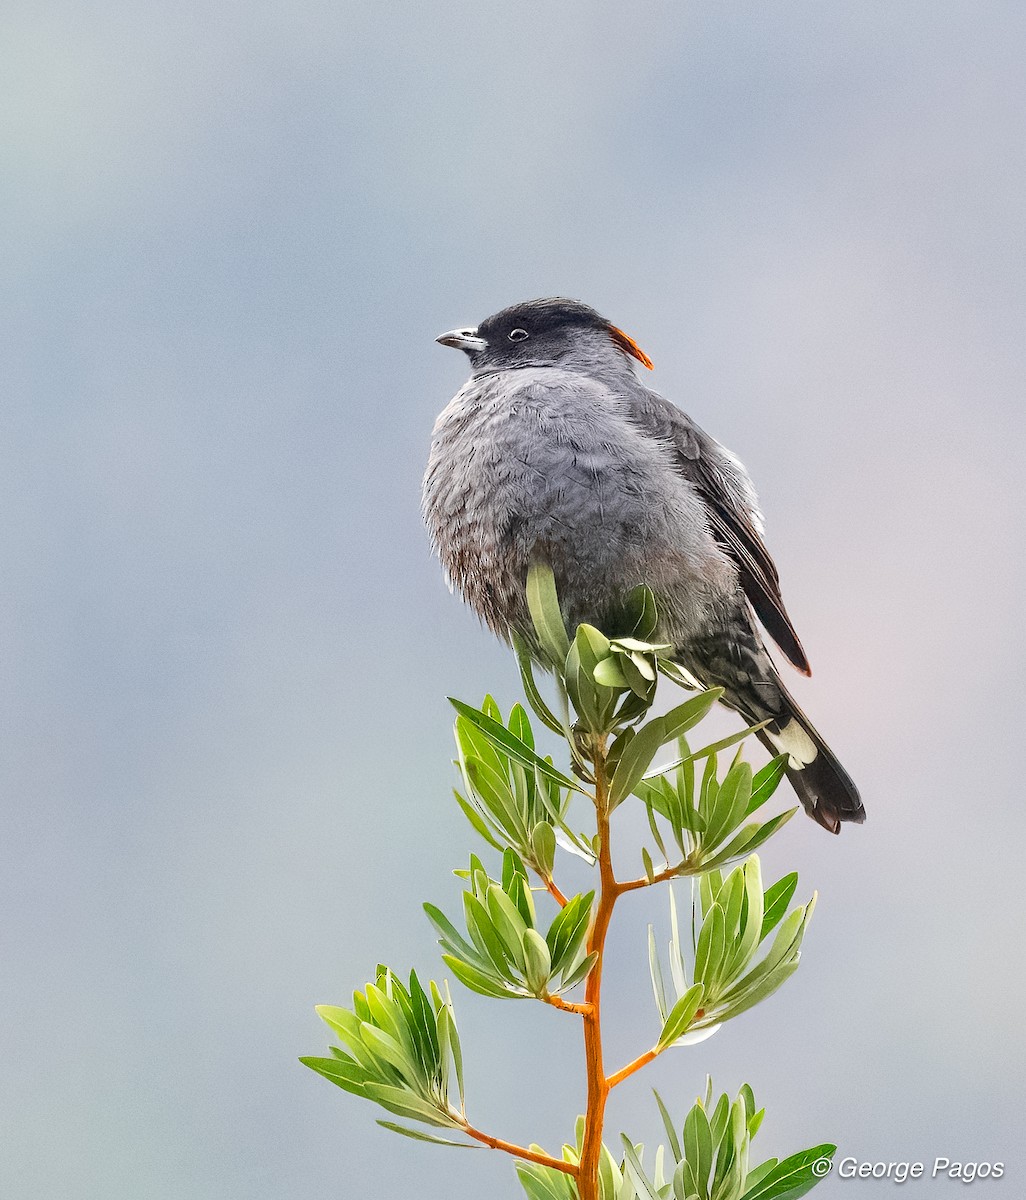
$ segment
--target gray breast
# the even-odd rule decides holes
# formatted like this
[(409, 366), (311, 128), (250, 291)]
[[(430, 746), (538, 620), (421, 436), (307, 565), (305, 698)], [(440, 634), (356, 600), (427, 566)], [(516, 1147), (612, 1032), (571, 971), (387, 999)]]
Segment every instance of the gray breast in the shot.
[(627, 418), (624, 403), (612, 390), (588, 377), (553, 367), (508, 371), (471, 380), (437, 418), (423, 490), (423, 510), (436, 550), (451, 581), (495, 632), (505, 637), (510, 626), (522, 631), (528, 623), (523, 593), (528, 564), (537, 555), (552, 565), (568, 622), (607, 625), (625, 593), (642, 581), (651, 585), (662, 605), (665, 637), (680, 642), (706, 626), (725, 593), (736, 591), (736, 574), (711, 537), (701, 500), (675, 468), (668, 446), (645, 434)]

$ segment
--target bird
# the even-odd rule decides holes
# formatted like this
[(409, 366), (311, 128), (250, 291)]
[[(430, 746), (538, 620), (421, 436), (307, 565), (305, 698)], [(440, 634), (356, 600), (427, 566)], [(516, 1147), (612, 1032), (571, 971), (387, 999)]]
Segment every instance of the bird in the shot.
[(842, 822), (862, 823), (866, 814), (857, 787), (787, 690), (766, 647), (764, 632), (799, 673), (811, 675), (810, 664), (782, 600), (778, 571), (765, 545), (763, 519), (753, 484), (742, 462), (671, 402), (644, 384), (637, 371), (653, 364), (633, 339), (587, 304), (563, 296), (514, 303), (472, 327), (453, 329), (435, 339), (469, 358), (471, 377), (435, 420), (422, 491), (422, 516), (449, 583), (500, 638), (534, 638), (524, 587), (531, 563), (544, 561), (552, 570), (568, 628), (586, 622), (613, 635), (628, 593), (642, 583), (652, 589), (660, 618), (655, 636), (702, 686), (723, 688), (721, 702), (752, 724), (767, 722), (757, 735), (773, 754), (785, 754), (788, 779), (807, 813), (826, 830), (838, 834)]

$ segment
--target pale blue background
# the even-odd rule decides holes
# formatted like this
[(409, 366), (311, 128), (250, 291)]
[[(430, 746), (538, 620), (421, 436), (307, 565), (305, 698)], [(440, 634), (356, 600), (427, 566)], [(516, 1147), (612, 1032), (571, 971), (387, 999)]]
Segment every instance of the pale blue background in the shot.
[[(449, 869), (464, 862), (472, 836), (450, 799), (448, 694), (514, 696), (513, 663), (445, 589), (420, 526), (417, 491), (433, 417), (464, 378), (464, 360), (431, 339), (513, 301), (560, 291), (590, 301), (635, 336), (656, 362), (655, 383), (744, 458), (759, 486), (788, 602), (817, 673), (794, 687), (862, 786), (871, 820), (836, 840), (798, 820), (772, 846), (769, 870), (799, 866), (804, 890), (822, 893), (801, 973), (778, 996), (701, 1047), (674, 1053), (616, 1094), (610, 1126), (654, 1140), (653, 1082), (682, 1113), (708, 1070), (731, 1091), (747, 1077), (770, 1110), (758, 1147), (780, 1153), (832, 1136), (859, 1158), (1005, 1160), (1006, 1178), (976, 1191), (1024, 1194), (1020, 754), (1023, 663), (1024, 9), (1020, 2), (522, 3), (505, 5), (294, 3), (8, 3), (2, 19), (3, 359), (0, 611), (3, 843), (0, 871), (0, 1195), (6, 1200), (248, 1200), (519, 1195), (507, 1160), (402, 1142), (374, 1126), (375, 1112), (296, 1065), (327, 1043), (312, 1004), (343, 1000), (384, 961), (438, 970), (420, 900), (457, 901)], [(580, 1065), (563, 1013), (490, 1003), (457, 991), (474, 1119), (508, 1138), (559, 1141), (582, 1101)], [(626, 901), (612, 948), (622, 966), (609, 1009), (611, 1064), (634, 1057), (654, 1035), (642, 935), (665, 901)], [(894, 1185), (830, 1181), (817, 1196), (883, 1194)], [(921, 1196), (964, 1195), (960, 1184), (905, 1184)]]

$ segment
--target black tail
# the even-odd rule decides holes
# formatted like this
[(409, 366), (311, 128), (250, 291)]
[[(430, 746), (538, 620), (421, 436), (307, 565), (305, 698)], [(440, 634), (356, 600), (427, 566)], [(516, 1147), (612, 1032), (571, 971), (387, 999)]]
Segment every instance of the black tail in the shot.
[(770, 722), (757, 736), (774, 754), (789, 753), (788, 778), (809, 816), (830, 832), (839, 833), (841, 822), (864, 822), (865, 812), (856, 787), (836, 757), (787, 692), (754, 627), (737, 622), (728, 630), (719, 629), (704, 638), (691, 640), (680, 649), (680, 660), (706, 686), (723, 686), (722, 703), (740, 713), (751, 724)]
[(786, 752), (791, 755), (787, 775), (807, 814), (828, 831), (838, 834), (842, 822), (863, 823), (866, 815), (857, 788), (833, 753), (781, 684), (780, 690), (785, 702), (785, 712), (757, 735), (761, 742), (775, 754)]

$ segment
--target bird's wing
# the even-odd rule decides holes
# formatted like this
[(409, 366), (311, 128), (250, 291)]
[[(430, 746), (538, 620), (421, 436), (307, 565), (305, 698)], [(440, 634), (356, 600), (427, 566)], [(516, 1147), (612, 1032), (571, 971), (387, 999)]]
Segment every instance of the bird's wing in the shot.
[(642, 390), (629, 398), (629, 417), (647, 433), (664, 441), (673, 451), (678, 468), (704, 498), (714, 538), (736, 563), (742, 587), (756, 615), (791, 663), (804, 674), (811, 674), (809, 663), (783, 602), (777, 570), (762, 540), (762, 520), (754, 488), (742, 464), (737, 458), (693, 423), (684, 413), (658, 394)]

